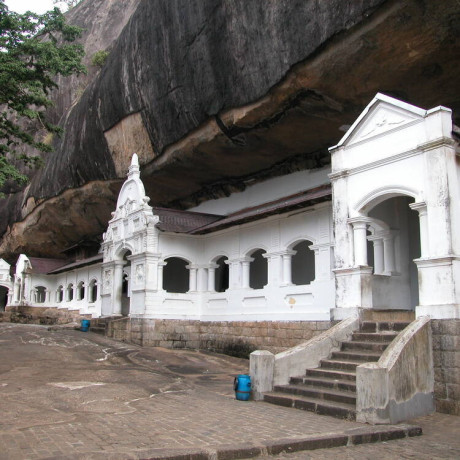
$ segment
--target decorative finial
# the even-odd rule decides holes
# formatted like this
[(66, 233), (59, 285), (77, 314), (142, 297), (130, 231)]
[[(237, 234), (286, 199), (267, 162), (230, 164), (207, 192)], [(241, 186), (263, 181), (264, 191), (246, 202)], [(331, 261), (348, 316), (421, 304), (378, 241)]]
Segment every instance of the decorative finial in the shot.
[(135, 153), (133, 153), (131, 161), (131, 164), (129, 168), (128, 177), (130, 178), (135, 175), (135, 176), (139, 177), (140, 173), (138, 155)]

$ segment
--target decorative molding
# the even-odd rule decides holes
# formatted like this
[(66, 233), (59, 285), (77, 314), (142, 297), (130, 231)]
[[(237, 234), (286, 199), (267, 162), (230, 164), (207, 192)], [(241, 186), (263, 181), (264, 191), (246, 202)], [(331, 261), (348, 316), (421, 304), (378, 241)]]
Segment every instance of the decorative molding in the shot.
[[(373, 190), (360, 199), (352, 208), (358, 212), (359, 212), (368, 205), (375, 200), (380, 197), (388, 197), (388, 195), (400, 196), (402, 195), (411, 197), (417, 200), (421, 192), (405, 187), (398, 185), (387, 185)], [(388, 198), (385, 198), (383, 201)]]
[(440, 147), (451, 147), (455, 148), (456, 142), (453, 138), (451, 138), (443, 136), (443, 137), (428, 141), (417, 146), (417, 149), (422, 151), (424, 152), (439, 148)]
[(331, 181), (338, 180), (338, 179), (346, 177), (350, 175), (350, 170), (348, 169), (343, 169), (333, 172), (332, 172), (327, 176), (329, 177)]

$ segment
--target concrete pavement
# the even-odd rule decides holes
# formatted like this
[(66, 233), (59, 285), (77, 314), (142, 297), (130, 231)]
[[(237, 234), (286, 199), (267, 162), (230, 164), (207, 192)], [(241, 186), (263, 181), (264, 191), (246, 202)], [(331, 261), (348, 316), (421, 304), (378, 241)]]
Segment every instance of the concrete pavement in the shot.
[[(243, 402), (234, 400), (233, 377), (239, 373), (248, 373), (248, 361), (204, 352), (139, 347), (114, 341), (95, 334), (71, 330), (50, 331), (43, 326), (0, 323), (0, 459), (107, 459), (174, 458), (178, 459), (235, 458), (271, 453), (287, 457), (283, 450), (346, 444), (405, 436), (412, 430), (407, 427), (374, 427), (258, 402)], [(354, 449), (371, 449), (372, 457), (404, 458), (422, 445), (422, 453), (445, 456), (438, 458), (460, 458), (459, 417), (437, 414), (414, 422), (422, 422), (429, 435), (374, 444), (297, 453), (295, 458), (324, 458), (340, 451), (342, 456), (353, 454)], [(375, 452), (390, 446), (391, 457), (383, 457)], [(446, 439), (446, 433), (456, 432)], [(356, 458), (365, 458), (361, 452)]]

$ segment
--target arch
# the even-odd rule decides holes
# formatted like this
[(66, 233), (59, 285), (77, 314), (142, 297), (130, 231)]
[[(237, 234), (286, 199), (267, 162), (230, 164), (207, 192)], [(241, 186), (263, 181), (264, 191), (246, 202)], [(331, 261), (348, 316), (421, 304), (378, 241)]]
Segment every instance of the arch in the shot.
[(64, 298), (64, 289), (62, 285), (61, 285), (57, 288), (56, 293), (56, 302), (60, 303), (63, 302)]
[(77, 286), (76, 293), (77, 300), (84, 300), (85, 296), (85, 285), (84, 281), (80, 281)]
[[(379, 219), (373, 217), (369, 217), (367, 218), (369, 230), (372, 235), (376, 235), (378, 233), (386, 233), (390, 231), (390, 229), (389, 225), (385, 222)], [(378, 205), (376, 203), (376, 205), (374, 207)], [(373, 208), (369, 210), (371, 211)]]
[(9, 288), (3, 284), (0, 284), (0, 311), (4, 311), (8, 301), (8, 298)]
[(177, 293), (184, 293), (189, 291), (190, 287), (189, 271), (188, 271), (187, 267), (189, 263), (186, 259), (179, 257), (169, 257), (164, 260), (166, 264), (163, 268), (163, 289), (168, 292)]
[(34, 297), (34, 301), (37, 303), (45, 303), (46, 299), (47, 289), (45, 286), (35, 286), (33, 290)]
[(256, 251), (261, 250), (268, 252), (268, 247), (262, 244), (257, 245), (259, 246), (251, 246), (247, 247), (244, 251), (241, 251), (241, 254), (246, 254), (244, 255), (248, 257), (252, 257), (252, 256)]
[(291, 258), (291, 271), (292, 283), (296, 285), (306, 285), (314, 281), (316, 276), (315, 269), (315, 251), (309, 248), (313, 243), (305, 238), (293, 244), (291, 248), (295, 253)]
[(368, 225), (368, 231), (372, 234), (367, 236), (368, 244), (367, 252), (368, 260), (367, 264), (373, 267), (374, 275), (380, 275), (372, 277), (372, 303), (377, 308), (399, 308), (414, 309), (418, 304), (419, 298), (418, 271), (414, 260), (421, 256), (420, 233), (420, 223), (418, 213), (410, 208), (410, 203), (414, 200), (414, 196), (386, 194), (369, 203), (368, 216), (364, 220)]
[(119, 246), (115, 248), (114, 253), (114, 260), (126, 260), (126, 256), (129, 251), (132, 255), (133, 254), (135, 253), (135, 249), (133, 245), (132, 246), (129, 242), (123, 241)]
[(286, 245), (287, 250), (293, 250), (294, 246), (303, 241), (308, 241), (311, 245), (315, 245), (317, 240), (309, 235), (302, 234), (304, 235), (299, 235), (289, 240)]
[(250, 253), (250, 257), (253, 259), (250, 263), (249, 270), (249, 284), (250, 288), (255, 289), (261, 289), (267, 284), (268, 280), (268, 261), (264, 254), (266, 254), (266, 249), (256, 248)]
[(69, 302), (73, 300), (74, 294), (74, 288), (73, 283), (69, 283), (66, 289), (66, 301), (68, 301)]
[(125, 246), (124, 251), (119, 255), (122, 255), (122, 260), (124, 261), (124, 265), (122, 269), (121, 278), (122, 279), (117, 281), (121, 283), (121, 312), (122, 316), (128, 316), (130, 312), (131, 304), (131, 261), (128, 257), (132, 255), (132, 252)]
[(191, 260), (181, 254), (175, 253), (164, 254), (163, 260), (166, 262), (169, 259), (175, 258), (173, 259), (178, 259), (182, 260), (188, 264), (191, 264), (192, 262)]
[(89, 284), (88, 293), (88, 299), (89, 303), (95, 303), (97, 299), (98, 295), (98, 284), (97, 280), (93, 278), (90, 282)]
[(229, 287), (229, 265), (224, 261), (228, 261), (228, 257), (224, 255), (215, 257), (214, 262), (217, 266), (215, 270), (215, 285), (214, 287), (216, 292), (225, 292)]
[(219, 251), (221, 252), (217, 255), (216, 255), (210, 259), (210, 263), (217, 263), (217, 260), (223, 257), (229, 258), (229, 254), (228, 253), (224, 251)]
[(393, 187), (382, 187), (369, 192), (357, 202), (354, 208), (359, 215), (367, 215), (369, 211), (373, 209), (374, 207), (390, 198), (401, 196), (408, 196), (415, 199), (415, 201), (423, 201), (420, 196), (419, 192), (410, 188), (402, 186), (397, 186)]

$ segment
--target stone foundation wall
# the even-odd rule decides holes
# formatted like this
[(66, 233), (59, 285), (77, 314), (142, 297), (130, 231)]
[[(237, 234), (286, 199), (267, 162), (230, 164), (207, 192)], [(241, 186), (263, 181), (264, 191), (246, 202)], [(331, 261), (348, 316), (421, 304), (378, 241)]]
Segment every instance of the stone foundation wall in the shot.
[(460, 320), (448, 319), (450, 320), (432, 320), (433, 346), (433, 352), (435, 379), (435, 391), (436, 411), (456, 415), (460, 415)]
[(212, 322), (185, 320), (166, 320), (125, 318), (109, 322), (107, 335), (115, 339), (146, 346), (159, 346), (169, 348), (182, 348), (205, 349), (241, 357), (248, 357), (251, 352), (257, 349), (269, 350), (274, 353), (278, 353), (308, 340), (331, 327), (331, 321), (309, 321), (277, 322), (271, 321), (249, 322)]
[(13, 307), (7, 307), (5, 312), (0, 312), (0, 322), (7, 322), (27, 324), (37, 324), (48, 325), (65, 324), (73, 322), (78, 322), (82, 319), (90, 319), (92, 315), (81, 315), (78, 310), (74, 310), (60, 309), (56, 307), (42, 307), (20, 306)]

